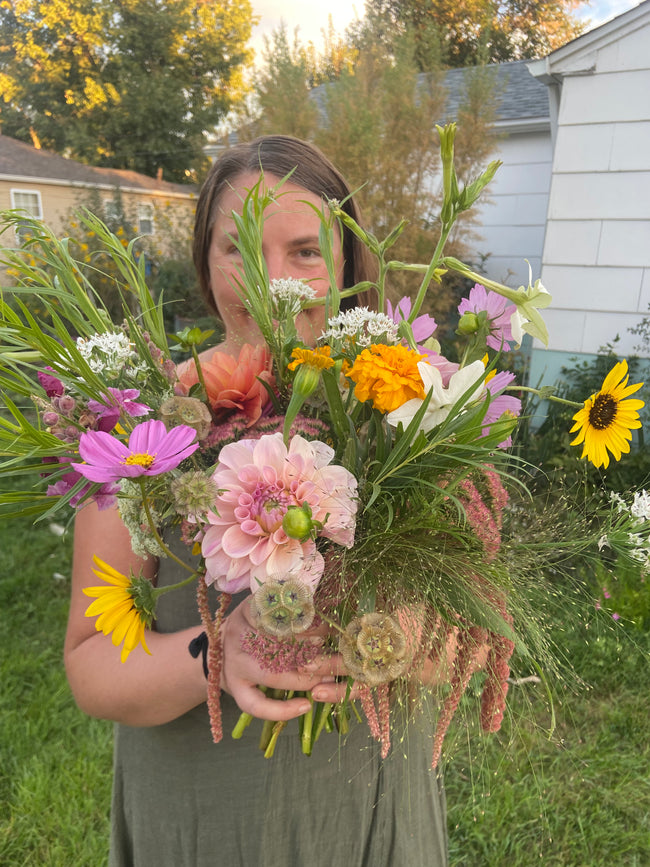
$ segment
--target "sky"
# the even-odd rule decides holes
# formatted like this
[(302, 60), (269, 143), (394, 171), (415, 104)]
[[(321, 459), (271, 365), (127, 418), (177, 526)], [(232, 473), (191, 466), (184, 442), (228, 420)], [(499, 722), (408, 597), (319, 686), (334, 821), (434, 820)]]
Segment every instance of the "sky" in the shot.
[[(298, 26), (300, 41), (304, 43), (312, 41), (319, 50), (322, 46), (322, 30), (327, 28), (330, 14), (336, 31), (341, 32), (357, 17), (362, 17), (365, 5), (364, 0), (251, 0), (254, 13), (260, 17), (260, 22), (254, 29), (251, 44), (259, 57), (263, 46), (263, 34), (269, 35), (284, 21), (291, 33)], [(592, 26), (597, 26), (639, 4), (640, 0), (591, 0), (591, 3), (580, 11), (581, 17), (589, 18)]]

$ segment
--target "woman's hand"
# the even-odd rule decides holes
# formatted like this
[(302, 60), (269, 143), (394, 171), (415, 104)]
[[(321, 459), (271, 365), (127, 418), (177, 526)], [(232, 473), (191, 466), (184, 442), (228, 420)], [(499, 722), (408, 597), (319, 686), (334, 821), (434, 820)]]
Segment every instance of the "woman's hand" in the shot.
[[(222, 688), (231, 695), (241, 710), (257, 718), (280, 721), (286, 721), (308, 712), (311, 707), (309, 700), (303, 697), (280, 700), (267, 697), (259, 687), (289, 691), (311, 692), (314, 700), (334, 703), (346, 697), (347, 682), (336, 682), (336, 677), (346, 674), (339, 655), (323, 655), (316, 661), (300, 669), (281, 673), (274, 673), (262, 668), (252, 656), (242, 649), (242, 639), (248, 631), (255, 628), (250, 618), (250, 602), (247, 597), (226, 618), (221, 632), (223, 648)], [(311, 631), (300, 637), (319, 636), (319, 632)]]

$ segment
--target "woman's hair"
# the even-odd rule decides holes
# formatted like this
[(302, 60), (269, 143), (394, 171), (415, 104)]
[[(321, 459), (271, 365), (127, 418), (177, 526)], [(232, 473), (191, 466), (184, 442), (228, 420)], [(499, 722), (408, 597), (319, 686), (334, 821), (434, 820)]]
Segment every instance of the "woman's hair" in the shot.
[[(222, 196), (239, 175), (250, 172), (263, 172), (283, 178), (291, 172), (291, 182), (326, 200), (337, 200), (344, 211), (356, 221), (360, 221), (359, 210), (350, 195), (350, 190), (344, 178), (322, 152), (312, 144), (290, 136), (280, 135), (268, 135), (233, 147), (221, 155), (212, 166), (200, 192), (196, 210), (193, 249), (194, 261), (203, 297), (212, 311), (217, 312), (210, 285), (208, 258), (212, 230)], [(367, 249), (352, 232), (343, 228), (344, 287), (350, 287), (363, 280), (372, 280), (374, 275), (374, 263)]]

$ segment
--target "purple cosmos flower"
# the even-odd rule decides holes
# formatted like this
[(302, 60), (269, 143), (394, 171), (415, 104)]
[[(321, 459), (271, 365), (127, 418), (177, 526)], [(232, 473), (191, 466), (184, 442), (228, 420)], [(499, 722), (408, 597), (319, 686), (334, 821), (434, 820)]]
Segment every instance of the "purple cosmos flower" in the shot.
[[(40, 383), (49, 398), (60, 396), (64, 394), (65, 388), (63, 384), (56, 376), (42, 371), (38, 371), (37, 376)], [(47, 366), (46, 370), (51, 370), (53, 369)]]
[[(507, 371), (503, 371), (498, 373), (486, 383), (487, 390), (490, 392), (491, 400), (484, 419), (485, 426), (482, 431), (482, 435), (487, 435), (489, 431), (489, 425), (498, 420), (504, 413), (508, 413), (513, 417), (519, 417), (521, 410), (521, 400), (511, 395), (503, 394), (505, 389), (515, 378), (515, 374)], [(513, 440), (509, 437), (497, 446), (501, 448), (509, 448)]]
[(79, 443), (79, 453), (85, 463), (70, 466), (92, 481), (104, 483), (123, 478), (158, 475), (175, 468), (198, 448), (195, 430), (187, 425), (179, 425), (168, 432), (163, 422), (158, 420), (150, 420), (137, 425), (130, 434), (128, 446), (106, 432), (100, 431), (88, 431), (82, 434)]
[[(423, 314), (415, 319), (411, 325), (415, 342), (418, 344), (422, 343), (433, 335), (437, 327), (435, 319), (427, 314)], [(411, 312), (412, 304), (411, 300), (408, 296), (404, 296), (397, 304), (393, 311), (391, 303), (387, 300), (387, 315), (397, 324), (404, 320), (407, 320)]]
[(486, 340), (488, 346), (496, 350), (511, 349), (510, 343), (514, 341), (511, 329), (511, 315), (517, 311), (516, 305), (510, 304), (507, 299), (497, 293), (488, 290), (480, 284), (476, 284), (470, 291), (469, 297), (462, 300), (458, 308), (460, 316), (467, 312), (477, 313), (486, 312), (491, 331)]
[(142, 403), (134, 402), (140, 393), (138, 389), (120, 389), (108, 387), (109, 394), (105, 395), (103, 401), (97, 401), (92, 399), (88, 400), (88, 409), (103, 421), (98, 428), (104, 431), (111, 431), (118, 421), (122, 412), (132, 417), (144, 416), (151, 411), (150, 407)]

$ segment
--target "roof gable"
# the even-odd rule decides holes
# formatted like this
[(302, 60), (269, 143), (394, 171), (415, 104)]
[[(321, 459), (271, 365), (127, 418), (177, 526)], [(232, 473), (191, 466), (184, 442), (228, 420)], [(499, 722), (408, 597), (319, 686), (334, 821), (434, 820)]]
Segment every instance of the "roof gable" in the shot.
[(23, 180), (32, 179), (45, 182), (49, 180), (68, 183), (72, 185), (118, 187), (136, 190), (191, 196), (195, 190), (194, 186), (165, 182), (133, 171), (92, 167), (64, 157), (51, 151), (35, 148), (23, 142), (0, 134), (0, 177), (9, 177)]

